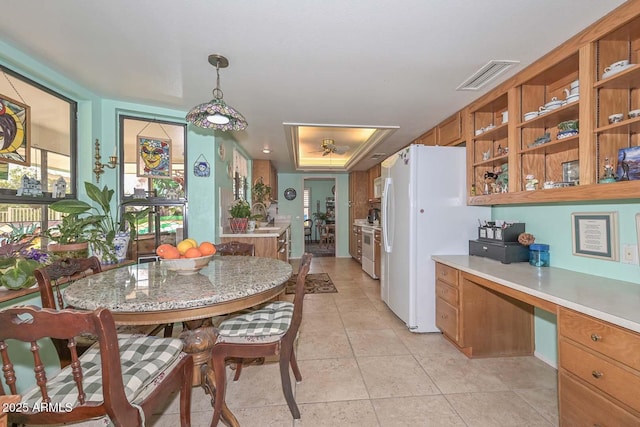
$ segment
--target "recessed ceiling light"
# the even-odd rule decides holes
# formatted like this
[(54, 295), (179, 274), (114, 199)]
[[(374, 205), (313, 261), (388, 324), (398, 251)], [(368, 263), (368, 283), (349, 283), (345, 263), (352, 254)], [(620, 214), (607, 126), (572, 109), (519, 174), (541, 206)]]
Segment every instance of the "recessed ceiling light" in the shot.
[(266, 154), (268, 154), (272, 151), (268, 148), (263, 148), (262, 152)]

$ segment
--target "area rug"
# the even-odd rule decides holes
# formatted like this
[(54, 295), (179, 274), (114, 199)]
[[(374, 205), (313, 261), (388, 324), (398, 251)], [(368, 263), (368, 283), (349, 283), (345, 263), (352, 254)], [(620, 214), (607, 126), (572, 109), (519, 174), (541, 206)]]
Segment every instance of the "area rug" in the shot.
[[(337, 293), (338, 291), (327, 273), (316, 273), (314, 274), (307, 274), (305, 282), (305, 294), (318, 293)], [(297, 277), (297, 274), (293, 274), (286, 285), (286, 294), (294, 294)]]
[(306, 241), (305, 248), (305, 252), (311, 253), (315, 257), (335, 257), (335, 245), (324, 245), (326, 244), (320, 245), (319, 243), (315, 242), (310, 243)]

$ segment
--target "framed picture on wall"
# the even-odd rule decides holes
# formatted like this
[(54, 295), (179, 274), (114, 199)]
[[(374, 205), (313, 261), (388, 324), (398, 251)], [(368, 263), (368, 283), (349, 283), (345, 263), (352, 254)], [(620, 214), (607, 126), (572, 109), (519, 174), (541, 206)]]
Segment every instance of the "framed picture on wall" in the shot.
[(613, 261), (619, 261), (618, 248), (618, 227), (617, 212), (599, 212), (597, 213), (572, 213), (572, 230), (573, 252), (574, 255), (596, 258)]
[(137, 177), (154, 178), (171, 178), (171, 140), (153, 137), (147, 137), (138, 135), (138, 150), (137, 173)]

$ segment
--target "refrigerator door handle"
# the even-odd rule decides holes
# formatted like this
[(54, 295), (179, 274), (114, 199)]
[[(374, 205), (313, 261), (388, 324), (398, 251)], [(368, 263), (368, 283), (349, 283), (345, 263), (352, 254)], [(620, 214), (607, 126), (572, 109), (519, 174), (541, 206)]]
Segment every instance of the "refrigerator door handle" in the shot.
[(382, 208), (383, 212), (382, 216), (383, 222), (382, 230), (383, 234), (384, 250), (387, 254), (391, 252), (393, 244), (393, 233), (389, 229), (389, 224), (394, 225), (393, 205), (394, 207), (394, 187), (391, 178), (385, 178), (382, 201)]

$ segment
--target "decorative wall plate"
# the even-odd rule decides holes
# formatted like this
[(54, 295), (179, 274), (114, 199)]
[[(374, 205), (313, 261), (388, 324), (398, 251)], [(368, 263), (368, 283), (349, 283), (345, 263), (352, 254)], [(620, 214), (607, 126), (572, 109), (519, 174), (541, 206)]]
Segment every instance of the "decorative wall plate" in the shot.
[(296, 198), (297, 194), (296, 190), (292, 188), (287, 188), (284, 192), (284, 197), (288, 200), (293, 200)]

